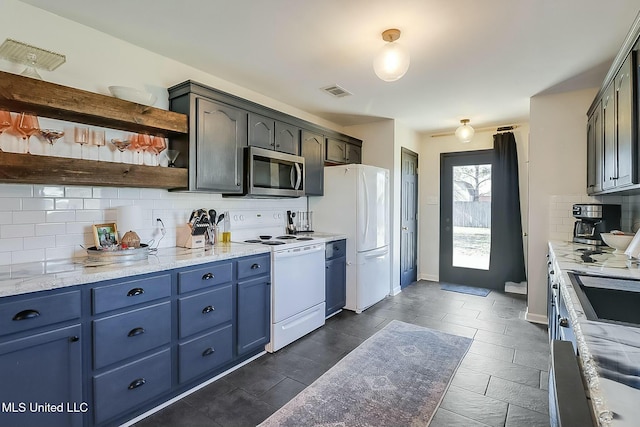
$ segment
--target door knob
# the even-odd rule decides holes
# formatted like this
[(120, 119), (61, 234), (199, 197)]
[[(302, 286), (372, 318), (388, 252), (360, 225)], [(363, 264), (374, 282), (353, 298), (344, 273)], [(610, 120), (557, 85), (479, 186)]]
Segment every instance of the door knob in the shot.
[(402, 226), (402, 230), (408, 230), (408, 227), (404, 226), (403, 228)]

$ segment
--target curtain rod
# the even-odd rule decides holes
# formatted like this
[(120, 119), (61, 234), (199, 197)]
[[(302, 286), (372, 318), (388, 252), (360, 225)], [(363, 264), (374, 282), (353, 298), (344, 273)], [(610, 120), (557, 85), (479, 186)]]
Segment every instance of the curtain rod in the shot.
[[(497, 132), (509, 131), (515, 129), (519, 127), (519, 125), (507, 125), (509, 126), (493, 127), (488, 127), (475, 129), (476, 132), (483, 132), (495, 130)], [(451, 136), (455, 135), (455, 132), (446, 132), (448, 133), (444, 133), (434, 134), (430, 136), (432, 137), (438, 137)]]

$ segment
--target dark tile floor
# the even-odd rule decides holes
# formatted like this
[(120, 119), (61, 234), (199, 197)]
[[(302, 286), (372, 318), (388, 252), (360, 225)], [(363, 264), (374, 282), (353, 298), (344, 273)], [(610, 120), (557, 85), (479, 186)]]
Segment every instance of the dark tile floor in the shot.
[(255, 426), (264, 420), (366, 339), (394, 319), (472, 338), (473, 342), (431, 423), (430, 427), (477, 426), (536, 427), (549, 426), (547, 385), (549, 355), (546, 328), (523, 320), (526, 303), (523, 296), (491, 292), (486, 298), (441, 290), (437, 282), (420, 281), (411, 285), (395, 297), (389, 297), (359, 315), (346, 310), (328, 320), (326, 325), (274, 354), (264, 355), (221, 379), (137, 423), (137, 427)]

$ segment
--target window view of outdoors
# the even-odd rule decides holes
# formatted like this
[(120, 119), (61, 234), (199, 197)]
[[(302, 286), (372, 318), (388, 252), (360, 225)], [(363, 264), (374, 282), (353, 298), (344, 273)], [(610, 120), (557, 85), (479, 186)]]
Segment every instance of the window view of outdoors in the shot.
[(489, 270), (491, 236), (491, 164), (479, 165), (453, 166), (453, 266), (458, 267)]

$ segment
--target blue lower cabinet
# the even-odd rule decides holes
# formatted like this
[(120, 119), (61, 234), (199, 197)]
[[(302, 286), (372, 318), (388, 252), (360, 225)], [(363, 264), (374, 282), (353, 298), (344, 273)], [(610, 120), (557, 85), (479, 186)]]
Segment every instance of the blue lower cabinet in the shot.
[(231, 321), (233, 317), (233, 286), (230, 284), (222, 286), (218, 286), (212, 290), (181, 298), (178, 301), (180, 339), (188, 336), (211, 328), (219, 324)]
[(325, 311), (325, 316), (330, 316), (343, 308), (346, 303), (346, 257), (342, 257), (331, 259), (326, 261), (325, 281), (325, 300), (326, 304)]
[(241, 355), (261, 347), (268, 343), (270, 339), (270, 313), (271, 299), (270, 280), (268, 276), (238, 283), (237, 292), (237, 354)]
[[(82, 400), (82, 361), (81, 326), (77, 324), (0, 343), (0, 401), (2, 405), (0, 412), (0, 426), (46, 427), (77, 427), (82, 426), (84, 406)], [(56, 407), (47, 409), (44, 404), (49, 404)]]
[(171, 338), (171, 303), (167, 301), (162, 303), (93, 321), (94, 359), (94, 369), (98, 369), (127, 358), (170, 342)]
[(94, 376), (93, 380), (94, 396), (94, 420), (96, 424), (102, 423), (116, 417), (124, 414), (141, 404), (165, 393), (171, 389), (171, 353), (169, 348), (99, 375)]
[(208, 333), (194, 338), (178, 345), (179, 377), (179, 382), (183, 383), (209, 372), (233, 359), (233, 326), (230, 324)]

